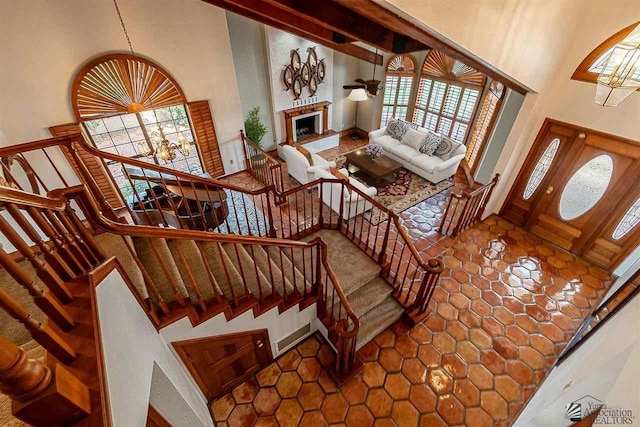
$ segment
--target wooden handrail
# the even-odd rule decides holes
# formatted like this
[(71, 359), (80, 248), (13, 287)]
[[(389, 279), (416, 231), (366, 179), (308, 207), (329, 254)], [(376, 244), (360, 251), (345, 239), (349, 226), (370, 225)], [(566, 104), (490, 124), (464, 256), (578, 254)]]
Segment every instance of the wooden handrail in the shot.
[(247, 142), (252, 144), (255, 149), (265, 156), (270, 162), (274, 163), (279, 165), (280, 163), (274, 158), (250, 139), (246, 137), (243, 130), (240, 130), (241, 138), (243, 142)]
[(84, 208), (85, 215), (92, 225), (106, 232), (129, 235), (135, 237), (160, 238), (182, 240), (212, 241), (222, 243), (231, 243), (250, 244), (270, 246), (282, 246), (294, 248), (308, 248), (315, 245), (305, 242), (274, 238), (215, 233), (196, 230), (166, 228), (141, 225), (132, 225), (124, 224), (110, 220), (101, 214), (95, 202), (89, 195), (84, 185), (78, 185), (62, 189), (52, 190), (49, 194), (52, 199), (63, 204), (70, 199), (78, 200)]
[(64, 211), (67, 202), (63, 199), (56, 199), (44, 196), (37, 195), (32, 193), (21, 190), (8, 187), (0, 186), (0, 203), (10, 203), (19, 205), (22, 207), (30, 207), (38, 209), (43, 209), (57, 211)]
[(429, 272), (439, 274), (443, 271), (444, 265), (440, 262), (437, 266), (433, 266), (429, 263), (425, 263), (410, 239), (406, 232), (401, 225), (398, 217), (394, 214), (392, 218), (398, 232), (406, 243), (411, 253), (420, 267)]

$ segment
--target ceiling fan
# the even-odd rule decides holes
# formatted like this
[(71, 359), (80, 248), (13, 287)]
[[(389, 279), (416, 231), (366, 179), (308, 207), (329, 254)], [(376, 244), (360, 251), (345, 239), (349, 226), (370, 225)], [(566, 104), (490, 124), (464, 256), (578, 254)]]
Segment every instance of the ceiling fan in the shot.
[[(378, 93), (384, 86), (380, 80), (375, 79), (376, 65), (374, 62), (373, 74), (372, 79), (366, 80), (358, 78), (354, 81), (358, 84), (343, 85), (343, 89), (347, 90), (354, 89), (365, 89), (368, 95), (373, 97), (377, 96)], [(376, 50), (376, 57), (377, 55), (377, 48)]]

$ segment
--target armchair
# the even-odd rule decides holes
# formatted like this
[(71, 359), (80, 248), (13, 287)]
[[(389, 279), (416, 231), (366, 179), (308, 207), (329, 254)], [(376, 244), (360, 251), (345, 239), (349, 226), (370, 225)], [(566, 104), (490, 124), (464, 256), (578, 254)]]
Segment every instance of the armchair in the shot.
[[(345, 221), (372, 209), (373, 204), (365, 199), (359, 193), (353, 192), (341, 191), (343, 186), (339, 183), (323, 183), (322, 194), (323, 202), (335, 212), (340, 214), (340, 207), (342, 204), (342, 215)], [(349, 177), (349, 183), (360, 190), (365, 194), (373, 198), (377, 193), (376, 187), (368, 187), (353, 178)], [(315, 179), (325, 178), (326, 179), (333, 179), (336, 177), (328, 171), (323, 169), (317, 169), (315, 172)], [(347, 169), (340, 169), (343, 174), (348, 175)]]
[(290, 175), (302, 184), (305, 184), (316, 179), (314, 174), (318, 170), (324, 170), (328, 172), (331, 167), (335, 167), (336, 163), (333, 161), (328, 161), (315, 153), (311, 154), (314, 164), (312, 167), (307, 159), (307, 158), (294, 147), (289, 145), (284, 145), (282, 148), (282, 152)]

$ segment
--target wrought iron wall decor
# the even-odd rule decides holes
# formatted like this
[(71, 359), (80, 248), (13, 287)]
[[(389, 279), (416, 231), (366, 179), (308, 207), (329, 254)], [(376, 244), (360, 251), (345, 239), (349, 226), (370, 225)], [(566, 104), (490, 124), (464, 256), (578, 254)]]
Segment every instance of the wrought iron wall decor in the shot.
[(291, 91), (296, 100), (300, 98), (303, 88), (307, 86), (310, 98), (316, 93), (319, 84), (323, 82), (326, 74), (326, 66), (325, 59), (318, 60), (314, 46), (307, 49), (307, 57), (306, 62), (302, 63), (298, 49), (291, 50), (290, 57), (290, 63), (284, 67), (282, 75), (282, 80), (286, 91)]

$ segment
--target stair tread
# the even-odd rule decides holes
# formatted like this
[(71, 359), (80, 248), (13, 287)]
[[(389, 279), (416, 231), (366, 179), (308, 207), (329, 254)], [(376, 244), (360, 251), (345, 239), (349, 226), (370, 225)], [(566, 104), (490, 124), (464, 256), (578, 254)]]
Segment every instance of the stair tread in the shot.
[(285, 276), (294, 288), (302, 295), (304, 290), (303, 283), (304, 283), (308, 292), (311, 288), (311, 283), (305, 280), (303, 273), (292, 263), (287, 253), (286, 249), (274, 246), (269, 246), (267, 249), (273, 261), (285, 272)]
[(378, 277), (346, 296), (352, 309), (358, 318), (362, 317), (366, 313), (384, 301), (388, 297), (391, 295), (393, 289), (385, 280), (380, 277)]
[[(172, 281), (183, 297), (187, 297), (188, 295), (184, 282), (165, 239), (161, 238), (133, 237), (136, 254), (153, 282), (159, 293), (167, 304), (176, 300), (175, 292), (171, 282)], [(166, 274), (160, 263), (161, 261), (166, 269)]]
[(310, 241), (320, 236), (327, 244), (328, 248), (328, 261), (331, 268), (335, 274), (339, 284), (345, 294), (348, 295), (380, 275), (381, 267), (366, 254), (356, 245), (341, 233), (335, 230), (321, 230), (302, 239), (304, 241)]
[[(256, 268), (253, 257), (244, 245), (238, 244), (225, 243), (222, 246), (229, 257), (232, 263), (244, 277), (246, 285), (249, 290), (256, 298), (260, 299), (260, 296), (265, 297), (272, 294), (272, 286), (267, 278), (260, 269)], [(251, 250), (251, 245), (248, 245), (249, 250)]]
[(381, 303), (374, 307), (359, 318), (360, 324), (360, 328), (357, 339), (357, 348), (360, 348), (377, 336), (380, 333), (401, 317), (404, 310), (403, 306), (396, 301), (393, 296), (390, 295)]
[(287, 277), (283, 273), (279, 266), (272, 257), (271, 253), (267, 254), (263, 247), (259, 246), (254, 246), (254, 251), (257, 266), (270, 281), (277, 292), (278, 292), (282, 295), (292, 293), (295, 289)]
[[(206, 301), (212, 301), (215, 297), (215, 293), (221, 293), (221, 290), (215, 280), (215, 275), (212, 282), (207, 269), (204, 263), (199, 249), (194, 240), (174, 240), (167, 243), (173, 256), (174, 260), (187, 287), (189, 294), (193, 301), (197, 300), (195, 293), (196, 285), (201, 297)], [(195, 281), (195, 287), (192, 281)], [(184, 263), (182, 258), (184, 256)]]

